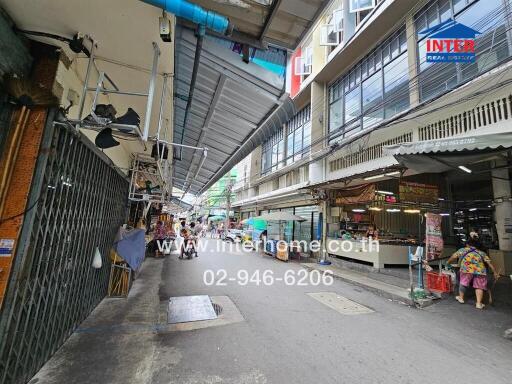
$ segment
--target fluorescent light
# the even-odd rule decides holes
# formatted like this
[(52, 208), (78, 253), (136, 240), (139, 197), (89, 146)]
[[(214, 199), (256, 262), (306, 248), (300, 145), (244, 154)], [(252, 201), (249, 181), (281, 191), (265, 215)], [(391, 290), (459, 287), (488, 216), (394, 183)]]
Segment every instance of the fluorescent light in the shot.
[(394, 172), (384, 174), (387, 176), (392, 176), (399, 175), (400, 173), (400, 171), (396, 171)]
[(359, 213), (364, 213), (365, 211), (365, 209), (353, 209), (352, 212)]
[(445, 201), (445, 199), (443, 198), (438, 198), (438, 201)]
[(464, 166), (458, 166), (458, 168), (467, 173), (472, 173), (472, 170)]
[(373, 180), (378, 179), (384, 177), (384, 176), (382, 173), (381, 175), (377, 175), (364, 178), (364, 180)]
[(404, 213), (415, 214), (421, 213), (422, 212), (418, 209), (406, 209), (405, 208)]
[(472, 212), (477, 211), (477, 208), (470, 208), (469, 211)]
[(378, 211), (378, 212), (382, 211), (382, 208), (376, 207), (369, 207), (371, 208), (367, 208), (371, 211)]
[(441, 213), (440, 216), (450, 216), (450, 214), (448, 213)]
[(396, 208), (391, 208), (393, 209), (389, 209), (385, 210), (388, 212), (393, 213), (401, 212), (401, 210)]
[(385, 191), (377, 190), (376, 193), (386, 195), (394, 195), (394, 193), (393, 192)]

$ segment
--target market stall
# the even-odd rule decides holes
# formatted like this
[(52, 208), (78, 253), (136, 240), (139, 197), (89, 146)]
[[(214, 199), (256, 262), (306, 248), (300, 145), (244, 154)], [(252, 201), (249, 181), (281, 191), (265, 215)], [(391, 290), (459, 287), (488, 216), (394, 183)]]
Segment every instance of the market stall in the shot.
[(285, 227), (287, 223), (294, 222), (300, 223), (305, 221), (306, 219), (300, 216), (295, 215), (285, 211), (278, 211), (276, 212), (271, 212), (255, 218), (261, 220), (272, 223), (277, 223), (279, 229), (278, 233), (268, 231), (268, 236), (265, 243), (265, 248), (264, 252), (283, 261), (288, 261), (292, 254), (298, 255), (300, 261), (300, 250), (294, 242), (288, 243), (285, 238)]
[[(385, 184), (371, 183), (343, 190), (332, 191), (330, 198), (330, 211), (328, 216), (327, 251), (332, 256), (373, 266), (380, 269), (385, 267), (402, 266), (407, 266), (409, 262), (409, 247), (416, 247), (423, 244), (425, 236), (425, 215), (429, 212), (438, 212), (445, 217), (449, 214), (441, 212), (439, 192), (438, 188), (434, 185), (399, 180)], [(446, 247), (442, 254), (448, 254), (456, 247)]]

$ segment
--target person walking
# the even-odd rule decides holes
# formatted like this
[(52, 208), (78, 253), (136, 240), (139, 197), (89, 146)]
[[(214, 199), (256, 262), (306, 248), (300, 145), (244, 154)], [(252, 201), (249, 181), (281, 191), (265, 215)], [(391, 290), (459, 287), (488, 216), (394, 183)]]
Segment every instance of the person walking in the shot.
[(484, 309), (483, 299), (484, 293), (487, 289), (487, 268), (490, 268), (496, 277), (499, 278), (499, 275), (496, 271), (488, 255), (482, 249), (483, 247), (480, 243), (478, 236), (471, 236), (464, 247), (461, 248), (450, 257), (447, 264), (450, 264), (457, 260), (460, 267), (460, 272), (459, 295), (455, 297), (459, 303), (464, 304), (465, 300), (465, 294), (468, 287), (472, 285), (475, 290), (476, 298), (476, 309)]

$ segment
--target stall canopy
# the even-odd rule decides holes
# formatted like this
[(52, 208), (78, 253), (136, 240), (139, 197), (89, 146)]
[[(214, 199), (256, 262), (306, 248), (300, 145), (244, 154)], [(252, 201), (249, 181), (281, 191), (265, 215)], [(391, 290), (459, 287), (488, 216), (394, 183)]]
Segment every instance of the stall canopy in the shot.
[(235, 165), (242, 160), (284, 123), (293, 116), (296, 111), (293, 102), (284, 91), (285, 78), (253, 62), (247, 63), (242, 61), (240, 54), (229, 48), (223, 40), (207, 35), (203, 38), (195, 81), (193, 85), (193, 71), (197, 48), (197, 38), (194, 31), (183, 26), (177, 26), (176, 33), (175, 71), (174, 94), (175, 98), (174, 129), (174, 142), (195, 147), (208, 147), (207, 160), (203, 161), (203, 152), (184, 149), (176, 151), (174, 175), (175, 186), (196, 195), (202, 193), (211, 186)]
[(418, 172), (440, 173), (455, 169), (462, 165), (472, 164), (495, 159), (506, 149), (512, 148), (512, 132), (504, 132), (502, 133), (488, 134), (469, 137), (463, 137), (425, 141), (386, 146), (384, 149), (384, 154), (394, 156), (400, 164), (411, 170)]

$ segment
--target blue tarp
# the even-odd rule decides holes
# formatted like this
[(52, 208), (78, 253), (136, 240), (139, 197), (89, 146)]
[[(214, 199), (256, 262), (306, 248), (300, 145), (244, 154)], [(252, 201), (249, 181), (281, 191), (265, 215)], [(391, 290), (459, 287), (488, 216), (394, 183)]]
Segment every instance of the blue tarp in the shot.
[(116, 241), (113, 247), (119, 256), (124, 259), (133, 271), (138, 271), (145, 257), (145, 231), (142, 229), (127, 230), (121, 227), (116, 237)]

